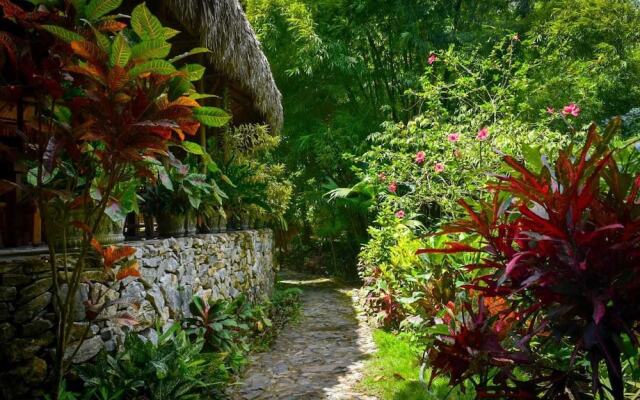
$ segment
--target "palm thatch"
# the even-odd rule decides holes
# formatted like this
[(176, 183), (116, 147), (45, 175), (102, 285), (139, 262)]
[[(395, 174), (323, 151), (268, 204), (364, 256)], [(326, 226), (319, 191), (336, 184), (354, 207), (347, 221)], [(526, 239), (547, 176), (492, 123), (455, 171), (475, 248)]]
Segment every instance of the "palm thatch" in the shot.
[(199, 37), (201, 45), (211, 50), (207, 61), (215, 69), (240, 86), (241, 91), (249, 95), (253, 107), (264, 119), (274, 132), (279, 132), (283, 122), (283, 112), (281, 102), (281, 95), (274, 81), (268, 61), (262, 51), (261, 46), (238, 0), (166, 0), (161, 3), (167, 6), (175, 17), (192, 36)]

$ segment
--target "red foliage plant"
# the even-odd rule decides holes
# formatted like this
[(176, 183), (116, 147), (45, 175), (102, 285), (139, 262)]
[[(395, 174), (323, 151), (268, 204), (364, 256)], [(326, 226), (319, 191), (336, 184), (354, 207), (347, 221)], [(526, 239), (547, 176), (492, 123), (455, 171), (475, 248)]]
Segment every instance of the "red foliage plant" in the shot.
[[(493, 202), (482, 202), (478, 211), (462, 200), (469, 217), (445, 227), (442, 234), (458, 233), (475, 234), (483, 238), (484, 248), (474, 249), (460, 243), (451, 243), (444, 249), (424, 249), (417, 253), (462, 252), (482, 252), (480, 263), (466, 266), (478, 276), (463, 288), (479, 301), (474, 308), (469, 302), (450, 325), (448, 335), (437, 335), (429, 354), (434, 376), (448, 374), (453, 385), (463, 385), (465, 381), (475, 383), (477, 398), (503, 398), (524, 399), (544, 397), (550, 399), (583, 398), (586, 391), (604, 398), (606, 390), (617, 400), (623, 399), (624, 386), (622, 362), (622, 344), (625, 339), (637, 348), (638, 322), (640, 318), (640, 207), (638, 200), (640, 178), (625, 172), (614, 158), (615, 152), (610, 143), (621, 122), (616, 118), (600, 136), (595, 125), (590, 126), (584, 146), (574, 155), (573, 144), (561, 152), (554, 166), (544, 165), (538, 173), (508, 155), (503, 161), (516, 173), (510, 176), (501, 176), (488, 188), (494, 193)], [(568, 351), (563, 361), (538, 355), (546, 346), (555, 346)], [(600, 376), (602, 362), (606, 367), (608, 382)]]

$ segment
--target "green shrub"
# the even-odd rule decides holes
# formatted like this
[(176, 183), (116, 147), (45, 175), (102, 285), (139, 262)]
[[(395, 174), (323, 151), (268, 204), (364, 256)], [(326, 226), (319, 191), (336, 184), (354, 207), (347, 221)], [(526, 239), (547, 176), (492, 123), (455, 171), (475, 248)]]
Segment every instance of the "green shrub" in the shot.
[(87, 390), (86, 398), (104, 400), (147, 398), (153, 400), (198, 399), (215, 398), (216, 389), (221, 388), (223, 367), (222, 359), (219, 354), (203, 352), (204, 338), (198, 335), (192, 343), (187, 334), (178, 324), (174, 324), (159, 335), (156, 340), (146, 339), (132, 332), (126, 336), (123, 349), (113, 356), (103, 351), (95, 362), (78, 368), (79, 374), (83, 381)]

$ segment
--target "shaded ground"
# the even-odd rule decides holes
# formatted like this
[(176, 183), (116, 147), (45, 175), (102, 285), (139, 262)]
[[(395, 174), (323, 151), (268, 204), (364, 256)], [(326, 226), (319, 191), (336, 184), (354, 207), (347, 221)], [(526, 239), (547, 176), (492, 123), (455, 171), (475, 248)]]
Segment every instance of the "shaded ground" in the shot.
[(286, 272), (281, 274), (281, 283), (303, 288), (303, 308), (301, 320), (296, 324), (290, 326), (282, 332), (270, 352), (255, 354), (252, 358), (250, 366), (243, 375), (242, 384), (233, 389), (231, 399), (358, 399), (375, 400), (375, 398), (357, 393), (354, 388), (362, 380), (364, 360), (375, 351), (370, 329), (356, 311), (355, 301), (348, 288), (327, 279)]

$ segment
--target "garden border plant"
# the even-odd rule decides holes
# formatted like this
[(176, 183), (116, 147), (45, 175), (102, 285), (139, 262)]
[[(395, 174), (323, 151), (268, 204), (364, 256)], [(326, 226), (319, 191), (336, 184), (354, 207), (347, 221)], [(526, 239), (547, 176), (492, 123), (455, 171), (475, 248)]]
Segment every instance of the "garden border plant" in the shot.
[[(122, 0), (78, 0), (59, 9), (39, 3), (31, 10), (25, 10), (8, 0), (2, 0), (3, 19), (12, 29), (0, 33), (4, 66), (11, 83), (2, 88), (2, 106), (16, 111), (17, 129), (11, 127), (22, 140), (23, 147), (17, 151), (2, 148), (32, 167), (36, 178), (32, 187), (19, 182), (3, 182), (3, 187), (18, 186), (36, 199), (46, 225), (48, 237), (52, 237), (49, 207), (53, 202), (64, 211), (63, 226), (71, 225), (83, 231), (83, 238), (78, 250), (72, 253), (68, 248), (66, 228), (62, 233), (61, 252), (53, 240), (48, 241), (56, 320), (56, 347), (53, 383), (57, 394), (71, 361), (80, 348), (88, 331), (87, 327), (79, 342), (70, 347), (75, 304), (92, 249), (100, 255), (106, 281), (116, 282), (139, 275), (137, 263), (132, 260), (121, 263), (135, 253), (131, 247), (102, 246), (93, 236), (105, 215), (122, 213), (121, 201), (115, 188), (121, 183), (136, 176), (154, 177), (149, 167), (153, 160), (169, 155), (169, 144), (183, 141), (186, 135), (194, 135), (202, 125), (215, 126), (226, 123), (228, 116), (220, 109), (200, 106), (197, 100), (208, 97), (197, 93), (192, 83), (202, 78), (204, 67), (189, 63), (180, 70), (173, 65), (187, 56), (208, 51), (202, 47), (167, 60), (172, 46), (166, 41), (179, 32), (162, 26), (143, 4), (136, 7), (131, 15), (131, 26), (121, 21), (123, 16), (111, 14), (121, 5)], [(84, 309), (87, 319), (94, 320), (107, 303), (87, 304)], [(81, 220), (69, 220), (69, 210), (83, 210)], [(120, 323), (135, 323), (130, 316), (122, 315), (117, 318)]]
[(595, 123), (589, 128), (584, 146), (574, 153), (574, 142), (562, 151), (554, 165), (535, 159), (529, 160), (529, 167), (509, 156), (503, 158), (514, 174), (501, 176), (487, 187), (493, 194), (493, 200), (474, 207), (461, 200), (469, 218), (443, 227), (442, 234), (472, 234), (482, 238), (482, 247), (474, 247), (464, 243), (452, 242), (442, 249), (423, 249), (417, 253), (480, 253), (480, 261), (465, 266), (476, 277), (463, 287), (466, 300), (459, 306), (450, 306), (444, 325), (432, 328), (433, 337), (428, 354), (434, 377), (445, 374), (450, 376), (452, 385), (461, 386), (472, 382), (479, 398), (496, 398), (533, 399), (542, 394), (545, 399), (563, 398), (568, 392), (577, 399), (587, 392), (590, 383), (593, 397), (624, 399), (625, 379), (624, 364), (637, 369), (640, 271), (638, 261), (640, 241), (640, 177), (628, 171), (619, 156), (628, 149), (615, 149), (611, 143), (621, 124), (617, 117), (609, 125), (603, 135), (598, 134)]

